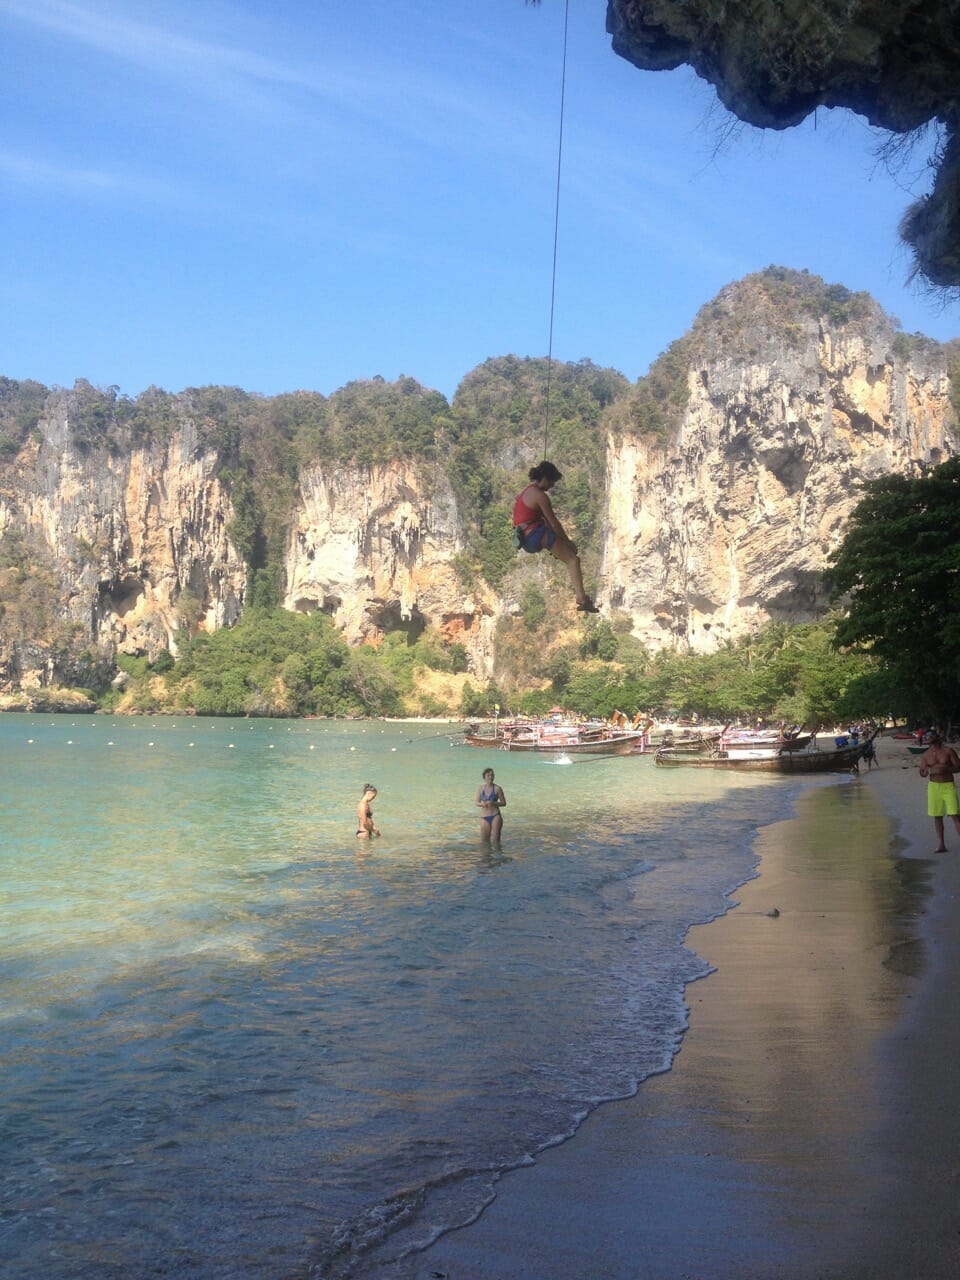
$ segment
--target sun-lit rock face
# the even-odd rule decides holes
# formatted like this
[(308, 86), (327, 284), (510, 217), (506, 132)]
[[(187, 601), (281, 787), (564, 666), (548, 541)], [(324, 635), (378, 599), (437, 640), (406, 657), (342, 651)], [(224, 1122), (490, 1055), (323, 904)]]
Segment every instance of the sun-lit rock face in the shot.
[[(135, 654), (154, 660), (165, 649), (177, 655), (183, 635), (234, 624), (243, 615), (249, 572), (230, 535), (236, 513), (216, 453), (199, 446), (195, 427), (187, 417), (163, 445), (126, 451), (79, 447), (70, 431), (69, 395), (41, 420), (37, 437), (6, 472), (0, 491), (0, 538), (25, 547), (29, 563), (43, 566), (48, 599), (59, 598), (59, 616), (38, 605), (28, 616), (26, 605), (0, 620), (0, 680), (38, 685), (70, 676), (57, 668), (56, 632), (64, 627), (104, 655)], [(449, 642), (464, 645), (473, 671), (486, 676), (493, 667), (493, 633), (500, 602), (482, 583), (468, 592), (461, 585), (452, 563), (464, 544), (452, 488), (441, 468), (398, 462), (378, 466), (318, 465), (302, 470), (284, 567), (285, 608), (329, 613), (350, 642), (378, 643), (386, 633), (401, 630), (414, 638), (431, 625)]]
[(375, 643), (388, 631), (405, 630), (413, 639), (429, 625), (436, 626), (448, 641), (465, 644), (475, 669), (486, 673), (492, 664), (494, 622), (498, 612), (496, 598), (488, 591), (463, 589), (452, 563), (464, 545), (454, 494), (442, 469), (398, 461), (384, 466), (315, 465), (302, 471), (300, 482), (301, 499), (291, 536), (286, 566), (285, 608), (309, 612), (318, 609), (329, 613), (350, 641), (366, 640)]
[[(163, 648), (175, 652), (185, 620), (209, 630), (234, 623), (242, 614), (246, 569), (228, 535), (233, 508), (218, 477), (219, 463), (216, 453), (201, 448), (189, 420), (164, 443), (125, 452), (79, 447), (70, 432), (70, 398), (65, 394), (39, 422), (35, 440), (21, 453), (15, 473), (7, 473), (0, 491), (0, 534), (9, 545), (11, 539), (26, 540), (28, 562), (48, 565), (60, 584), (61, 624), (83, 635), (91, 646), (154, 658)], [(20, 627), (50, 634), (53, 623), (38, 614), (33, 620), (20, 618)], [(0, 642), (6, 649), (16, 637), (0, 631)]]
[[(607, 617), (622, 614), (647, 647), (709, 651), (772, 620), (801, 624), (821, 616), (828, 604), (822, 571), (866, 480), (935, 464), (960, 450), (950, 379), (959, 359), (955, 348), (898, 332), (873, 300), (805, 273), (770, 268), (729, 286), (701, 309), (690, 332), (672, 345), (643, 382), (620, 392), (604, 407), (608, 468), (600, 518), (601, 558), (597, 599)], [(181, 650), (183, 636), (237, 623), (250, 593), (250, 571), (236, 545), (244, 530), (234, 468), (226, 464), (192, 418), (188, 400), (142, 447), (126, 436), (79, 432), (76, 395), (51, 393), (36, 427), (13, 450), (0, 439), (0, 689), (18, 684), (94, 684), (83, 671), (91, 653), (108, 680), (116, 653), (158, 657)], [(391, 631), (415, 638), (428, 626), (464, 648), (471, 674), (483, 680), (494, 675), (497, 622), (517, 610), (517, 594), (535, 568), (522, 556), (498, 595), (484, 584), (465, 549), (468, 539), (441, 450), (436, 460), (360, 464), (323, 460), (301, 466), (282, 513), (276, 576), (286, 609), (328, 613), (350, 642), (378, 644)], [(540, 633), (537, 652), (548, 653), (557, 636)], [(564, 520), (571, 514), (561, 490), (557, 506)]]
[(697, 317), (697, 356), (688, 370), (689, 398), (676, 437), (665, 443), (624, 434), (611, 436), (608, 457), (606, 539), (603, 556), (604, 604), (631, 614), (634, 632), (653, 650), (677, 646), (707, 652), (772, 620), (794, 624), (814, 620), (829, 607), (822, 574), (865, 482), (891, 472), (906, 473), (945, 460), (960, 448), (943, 348), (935, 343), (896, 335), (880, 308), (870, 303), (855, 324), (829, 325), (813, 314), (778, 332), (730, 321), (749, 312), (750, 278), (726, 290)]
[(607, 25), (616, 52), (643, 70), (669, 70), (685, 63), (715, 87), (722, 103), (741, 120), (760, 127), (780, 129), (795, 125), (819, 106), (850, 108), (881, 128), (904, 134), (935, 120), (946, 126), (946, 141), (932, 194), (909, 209), (901, 231), (915, 252), (917, 270), (935, 285), (960, 285), (960, 162), (956, 134), (960, 110), (960, 10), (955, 0), (881, 0), (853, 5), (844, 0), (783, 0), (761, 4), (748, 0), (608, 0)]

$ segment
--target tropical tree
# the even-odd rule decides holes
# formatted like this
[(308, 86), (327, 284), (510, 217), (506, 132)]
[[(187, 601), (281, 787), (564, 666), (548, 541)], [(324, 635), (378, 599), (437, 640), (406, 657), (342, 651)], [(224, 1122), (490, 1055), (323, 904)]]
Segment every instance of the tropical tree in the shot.
[(953, 458), (920, 477), (889, 475), (867, 484), (866, 495), (854, 510), (842, 546), (832, 555), (829, 576), (833, 597), (846, 607), (836, 626), (837, 645), (873, 654), (912, 703), (914, 712), (945, 721), (960, 717), (960, 541), (960, 458)]

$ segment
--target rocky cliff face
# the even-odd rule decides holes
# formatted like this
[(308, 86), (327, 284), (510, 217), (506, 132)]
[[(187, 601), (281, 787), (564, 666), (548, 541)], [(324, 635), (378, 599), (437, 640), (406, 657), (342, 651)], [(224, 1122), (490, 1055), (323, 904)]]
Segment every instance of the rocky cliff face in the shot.
[(958, 440), (943, 349), (924, 340), (898, 338), (878, 307), (867, 305), (855, 323), (833, 323), (811, 315), (785, 329), (754, 323), (731, 330), (727, 322), (748, 307), (745, 284), (731, 287), (701, 313), (696, 329), (698, 358), (687, 372), (689, 399), (676, 436), (668, 445), (622, 434), (611, 438), (603, 570), (605, 603), (632, 615), (635, 631), (653, 650), (680, 644), (705, 652), (772, 619), (797, 624), (822, 615), (828, 605), (821, 574), (865, 481), (890, 472), (909, 472), (957, 453)]
[(386, 632), (402, 629), (416, 637), (428, 624), (437, 627), (448, 642), (461, 642), (472, 656), (474, 669), (485, 674), (492, 669), (494, 623), (499, 612), (497, 598), (488, 590), (465, 591), (451, 563), (464, 544), (454, 495), (442, 468), (399, 461), (386, 467), (310, 466), (301, 473), (300, 495), (287, 555), (285, 607), (302, 611), (321, 609), (331, 614), (350, 640), (376, 643)]
[[(59, 581), (61, 648), (71, 639), (105, 651), (155, 656), (164, 648), (176, 652), (177, 635), (187, 616), (207, 629), (232, 624), (241, 615), (246, 569), (226, 533), (233, 514), (229, 498), (219, 480), (217, 455), (199, 448), (195, 426), (187, 419), (163, 445), (123, 452), (79, 447), (71, 431), (72, 397), (63, 393), (48, 406), (30, 443), (19, 454), (15, 466), (4, 469), (0, 491), (0, 533), (5, 548), (21, 545), (34, 573), (42, 565)], [(14, 601), (0, 633), (1, 658), (7, 679), (36, 683), (39, 677), (31, 634)], [(57, 656), (57, 643), (48, 649), (40, 670), (46, 672)]]
[[(672, 384), (651, 378), (609, 407), (599, 600), (605, 611), (623, 611), (647, 646), (710, 650), (773, 619), (796, 624), (822, 615), (827, 603), (821, 574), (864, 481), (889, 472), (910, 472), (956, 453), (960, 444), (950, 397), (949, 350), (925, 339), (898, 334), (874, 302), (799, 273), (773, 271), (732, 285), (707, 306), (672, 355)], [(183, 404), (148, 445), (77, 432), (70, 392), (49, 398), (36, 430), (0, 468), (0, 684), (87, 683), (81, 669), (92, 653), (108, 668), (114, 654), (176, 653), (185, 628), (216, 629), (242, 616), (250, 573), (230, 533), (237, 527), (230, 470)], [(481, 582), (468, 590), (456, 568), (466, 537), (445, 465), (406, 460), (364, 465), (314, 461), (299, 471), (280, 572), (285, 608), (329, 613), (351, 641), (376, 643), (389, 630), (416, 635), (428, 625), (466, 648), (472, 672), (483, 679), (493, 672), (495, 625), (517, 590), (499, 596)], [(636, 410), (641, 391), (657, 401), (652, 419)], [(667, 426), (659, 405), (672, 405)]]
[[(109, 660), (114, 653), (144, 655), (153, 661), (165, 649), (176, 655), (184, 629), (212, 630), (238, 621), (245, 601), (249, 571), (229, 535), (235, 512), (218, 454), (199, 445), (196, 425), (187, 417), (161, 446), (120, 450), (79, 447), (71, 430), (71, 396), (64, 394), (44, 413), (34, 438), (0, 480), (0, 546), (19, 548), (35, 576), (39, 565), (60, 602), (57, 623), (19, 606), (17, 592), (0, 619), (0, 684), (36, 686), (63, 679), (85, 682), (70, 654), (87, 645)], [(497, 597), (482, 584), (468, 593), (460, 584), (452, 562), (464, 545), (455, 500), (442, 468), (397, 462), (383, 466), (313, 465), (302, 470), (283, 571), (285, 608), (329, 613), (351, 641), (377, 644), (387, 631), (405, 630), (413, 636), (434, 625), (446, 640), (463, 644), (477, 673), (492, 671), (494, 625), (499, 612)]]

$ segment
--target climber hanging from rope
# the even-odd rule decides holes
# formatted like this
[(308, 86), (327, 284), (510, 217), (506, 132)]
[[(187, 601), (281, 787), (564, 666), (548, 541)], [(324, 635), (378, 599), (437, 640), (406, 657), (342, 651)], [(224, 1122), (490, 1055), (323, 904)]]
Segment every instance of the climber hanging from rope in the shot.
[[(568, 537), (553, 510), (548, 492), (563, 476), (552, 462), (545, 460), (528, 471), (530, 482), (516, 498), (513, 515), (513, 546), (534, 554), (546, 548), (557, 559), (565, 564), (576, 596), (577, 610), (583, 613), (599, 613), (598, 609), (585, 591), (576, 544)], [(550, 399), (553, 356), (553, 336), (556, 286), (560, 188), (563, 141), (563, 125), (569, 16), (569, 0), (565, 0), (559, 131), (553, 237), (553, 250), (545, 406), (544, 449), (546, 453), (550, 422)]]
[(575, 593), (578, 611), (585, 613), (600, 612), (585, 591), (581, 567), (576, 545), (567, 535), (560, 521), (554, 513), (548, 492), (563, 476), (552, 462), (544, 460), (528, 472), (530, 482), (517, 497), (513, 510), (514, 545), (532, 554), (547, 549), (557, 559), (565, 564)]

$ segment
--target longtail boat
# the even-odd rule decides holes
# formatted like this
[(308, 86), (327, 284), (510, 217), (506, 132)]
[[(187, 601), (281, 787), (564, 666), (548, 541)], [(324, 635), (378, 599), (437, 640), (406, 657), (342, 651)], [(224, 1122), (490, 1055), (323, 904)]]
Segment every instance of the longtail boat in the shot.
[(497, 749), (501, 747), (503, 742), (503, 727), (494, 727), (486, 731), (481, 730), (477, 725), (470, 725), (465, 729), (463, 734), (466, 745), (476, 747), (484, 747)]
[(809, 746), (815, 736), (815, 733), (804, 732), (804, 726), (797, 726), (788, 729), (781, 725), (773, 729), (743, 730), (726, 728), (720, 738), (719, 747), (729, 752), (738, 751), (772, 750), (791, 751), (801, 750)]
[(674, 752), (691, 753), (701, 753), (719, 745), (722, 736), (730, 726), (724, 726), (705, 729), (701, 732), (689, 734), (679, 738), (675, 738), (671, 729), (666, 730), (659, 746)]
[(464, 730), (464, 740), (467, 745), (512, 751), (562, 754), (625, 755), (644, 750), (649, 744), (648, 724), (634, 728), (624, 728), (605, 722), (593, 721), (576, 724), (533, 721), (503, 722), (482, 730), (475, 723)]
[(698, 755), (678, 753), (662, 748), (655, 755), (655, 764), (664, 767), (692, 767), (741, 771), (760, 771), (783, 774), (857, 770), (866, 748), (880, 732), (879, 727), (870, 737), (860, 742), (828, 750), (819, 750), (814, 740), (805, 749), (791, 750), (780, 747), (765, 748), (761, 747), (744, 748), (739, 751), (720, 749)]
[(606, 736), (548, 734), (506, 739), (501, 745), (502, 749), (509, 751), (532, 752), (560, 754), (630, 755), (641, 746), (644, 735), (641, 731), (623, 731), (612, 731)]

